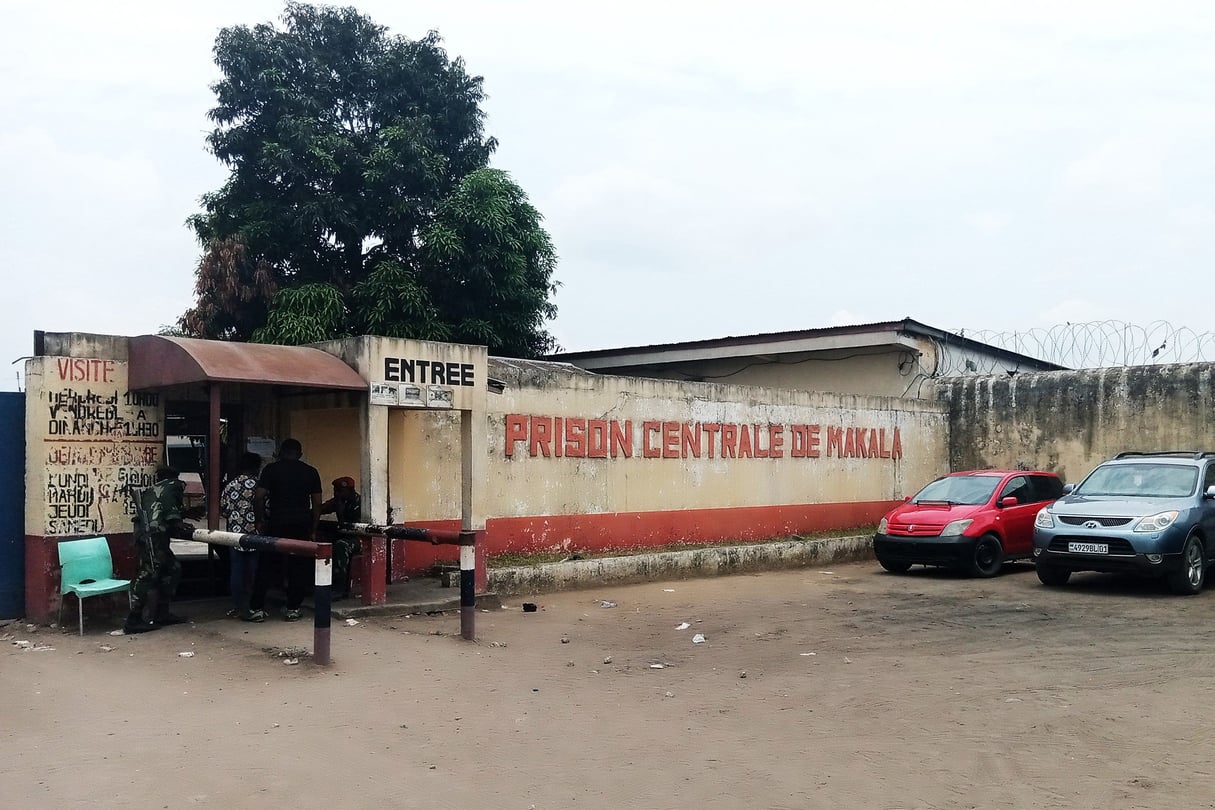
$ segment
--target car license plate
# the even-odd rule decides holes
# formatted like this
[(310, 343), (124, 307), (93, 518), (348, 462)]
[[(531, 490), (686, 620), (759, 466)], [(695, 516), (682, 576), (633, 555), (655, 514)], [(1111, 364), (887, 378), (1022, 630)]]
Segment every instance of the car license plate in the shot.
[(1069, 552), (1074, 553), (1104, 554), (1108, 554), (1108, 544), (1104, 543), (1069, 542), (1068, 547)]

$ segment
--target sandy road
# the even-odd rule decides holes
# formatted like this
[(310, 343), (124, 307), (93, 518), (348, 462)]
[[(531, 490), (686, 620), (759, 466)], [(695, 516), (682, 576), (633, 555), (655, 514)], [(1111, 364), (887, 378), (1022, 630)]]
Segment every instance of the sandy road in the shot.
[[(1184, 600), (1134, 581), (1090, 575), (1061, 590), (1045, 589), (1025, 565), (992, 581), (969, 580), (919, 569), (904, 577), (885, 574), (874, 564), (652, 584), (535, 597), (544, 609), (525, 615), (511, 599), (506, 610), (479, 615), (479, 643), (461, 642), (455, 615), (370, 620), (333, 629), (334, 666), (286, 665), (271, 649), (310, 645), (308, 623), (250, 625), (201, 617), (194, 624), (138, 637), (110, 637), (99, 627), (84, 638), (9, 624), (0, 654), (1, 797), (5, 807), (309, 807), (518, 808), (1215, 808), (1210, 700), (1215, 694), (1215, 592)], [(15, 639), (50, 645), (54, 650), (18, 649)]]

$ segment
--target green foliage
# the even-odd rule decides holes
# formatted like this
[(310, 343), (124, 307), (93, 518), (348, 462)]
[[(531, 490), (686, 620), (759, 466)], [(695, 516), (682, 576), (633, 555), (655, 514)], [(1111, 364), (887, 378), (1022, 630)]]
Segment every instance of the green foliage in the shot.
[(313, 283), (279, 291), (275, 296), (266, 324), (255, 331), (252, 337), (254, 342), (296, 345), (346, 336), (345, 325), (347, 321), (346, 308), (340, 291), (331, 284)]
[(557, 311), (548, 298), (557, 285), (551, 280), (557, 257), (550, 238), (540, 224), (542, 217), (506, 172), (487, 168), (471, 172), (442, 204), (432, 225), (422, 234), (422, 279), (431, 291), (442, 321), (452, 325), (451, 340), (490, 345), (507, 356), (536, 357), (553, 351), (555, 341), (543, 330), (544, 319), (554, 317)]
[(452, 333), (450, 327), (437, 319), (438, 311), (432, 301), (430, 291), (420, 283), (416, 273), (397, 261), (387, 260), (379, 263), (366, 279), (354, 287), (352, 298), (357, 318), (358, 332), (393, 337), (407, 337), (438, 341), (450, 341)]
[[(202, 210), (188, 221), (206, 249), (197, 277), (197, 303), (179, 322), (184, 331), (202, 336), (294, 342), (358, 332), (485, 343), (495, 352), (534, 356), (554, 346), (542, 324), (556, 312), (548, 300), (555, 255), (539, 215), (505, 174), (485, 169), (497, 142), (483, 134), (482, 78), (468, 75), (461, 59), (449, 59), (434, 31), (417, 41), (393, 35), (355, 10), (290, 2), (278, 27), (269, 24), (223, 28), (215, 42), (215, 60), (224, 77), (212, 86), (218, 102), (209, 114), (216, 126), (207, 138), (210, 149), (231, 171), (225, 185), (202, 198)], [(288, 294), (309, 287), (308, 295)]]

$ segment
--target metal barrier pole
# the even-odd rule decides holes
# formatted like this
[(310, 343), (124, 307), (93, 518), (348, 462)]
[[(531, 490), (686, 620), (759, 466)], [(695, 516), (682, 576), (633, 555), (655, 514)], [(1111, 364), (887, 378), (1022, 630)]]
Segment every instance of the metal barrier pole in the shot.
[(466, 640), (475, 640), (476, 604), (475, 599), (475, 551), (476, 533), (472, 531), (461, 531), (459, 539), (460, 545), (460, 593), (461, 637)]
[(221, 545), (252, 550), (266, 550), (286, 554), (314, 558), (316, 562), (314, 577), (314, 645), (313, 658), (316, 663), (327, 666), (330, 662), (330, 634), (332, 606), (332, 544), (260, 535), (198, 529), (193, 531), (189, 539), (214, 545)]
[(362, 537), (365, 543), (371, 537), (429, 542), (433, 545), (459, 545), (460, 578), (461, 637), (467, 640), (475, 640), (476, 594), (476, 545), (478, 532), (470, 530), (455, 531), (412, 527), (397, 524), (385, 526), (365, 523), (351, 523), (340, 526), (343, 532)]
[(314, 661), (318, 664), (327, 666), (330, 662), (330, 644), (332, 593), (332, 544), (318, 542), (316, 552), (314, 582)]

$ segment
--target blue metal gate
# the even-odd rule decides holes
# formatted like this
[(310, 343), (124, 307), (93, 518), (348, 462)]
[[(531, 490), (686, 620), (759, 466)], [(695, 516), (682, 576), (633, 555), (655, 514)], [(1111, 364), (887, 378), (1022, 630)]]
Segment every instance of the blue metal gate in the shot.
[(25, 497), (24, 485), (25, 467), (25, 394), (17, 392), (0, 392), (0, 619), (16, 618), (24, 615), (24, 519)]

